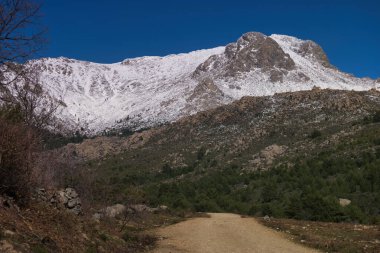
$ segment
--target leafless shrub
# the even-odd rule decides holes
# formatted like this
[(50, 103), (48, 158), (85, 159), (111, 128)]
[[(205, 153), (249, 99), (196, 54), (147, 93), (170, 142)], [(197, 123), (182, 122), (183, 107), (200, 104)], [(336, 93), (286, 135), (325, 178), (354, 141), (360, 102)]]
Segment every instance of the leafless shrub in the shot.
[(33, 68), (31, 64), (23, 64), (27, 60), (45, 45), (45, 38), (44, 40), (45, 29), (41, 26), (39, 21), (41, 4), (34, 0), (0, 0), (0, 105), (10, 107), (17, 107), (23, 113), (23, 119), (28, 126), (33, 126), (37, 128), (42, 128), (51, 123), (50, 119), (57, 108), (59, 103), (51, 99), (48, 99), (39, 82), (39, 71)]
[(141, 212), (134, 207), (135, 206), (131, 204), (127, 204), (126, 209), (123, 213), (121, 218), (120, 225), (121, 223), (120, 232), (121, 232), (125, 230), (125, 229), (131, 221), (136, 222), (138, 222), (144, 219), (146, 214), (147, 213)]
[(39, 139), (33, 130), (20, 123), (10, 122), (0, 118), (0, 194), (6, 194), (15, 198), (20, 204), (26, 204), (29, 198), (30, 192), (30, 187), (32, 183), (31, 178), (31, 174), (35, 153), (38, 149)]
[(81, 160), (69, 154), (62, 149), (56, 149), (54, 150), (46, 151), (38, 154), (38, 158), (35, 165), (33, 172), (33, 177), (38, 185), (49, 189), (61, 187), (61, 188), (70, 187), (74, 187), (78, 190), (75, 186), (79, 186), (79, 181), (86, 175), (80, 174), (79, 166), (78, 166), (81, 162)]
[(45, 30), (38, 24), (40, 4), (33, 0), (0, 0), (0, 194), (7, 194), (14, 197), (21, 203), (26, 203), (29, 198), (31, 187), (36, 178), (33, 169), (41, 142), (41, 129), (54, 125), (53, 115), (59, 104), (52, 99), (48, 99), (39, 82), (39, 74), (37, 70), (32, 68), (30, 64), (24, 64), (32, 55), (44, 46), (44, 36)]
[(68, 149), (60, 148), (39, 153), (32, 173), (33, 182), (40, 187), (47, 189), (53, 189), (70, 187), (74, 188), (81, 197), (82, 203), (82, 207), (85, 209), (93, 205), (95, 198), (99, 198), (103, 194), (99, 187), (95, 173), (91, 169), (84, 166), (84, 160)]

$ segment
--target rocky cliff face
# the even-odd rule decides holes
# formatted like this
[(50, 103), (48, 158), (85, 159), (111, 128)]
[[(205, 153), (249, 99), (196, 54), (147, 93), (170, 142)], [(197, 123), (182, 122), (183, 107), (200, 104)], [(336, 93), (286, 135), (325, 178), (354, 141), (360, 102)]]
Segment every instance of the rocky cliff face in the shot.
[(253, 32), (244, 34), (236, 43), (233, 43), (226, 46), (224, 54), (210, 57), (206, 62), (198, 66), (194, 73), (195, 77), (214, 73), (219, 76), (230, 77), (236, 77), (242, 73), (247, 73), (256, 69), (261, 69), (263, 73), (268, 73), (272, 82), (277, 82), (282, 80), (282, 76), (291, 70), (295, 69), (295, 64), (288, 54), (284, 52), (277, 42), (271, 38), (261, 33)]
[(51, 58), (32, 61), (27, 64), (41, 71), (41, 81), (47, 93), (52, 97), (62, 101), (62, 105), (57, 112), (57, 116), (72, 130), (84, 129), (87, 134), (95, 134), (109, 129), (125, 127), (137, 129), (174, 121), (184, 116), (232, 102), (246, 96), (260, 96), (289, 91), (309, 90), (316, 86), (323, 88), (358, 90), (380, 89), (380, 84), (374, 80), (357, 78), (341, 72), (332, 66), (322, 48), (314, 42), (283, 35), (274, 35), (268, 36), (255, 32), (245, 34), (235, 42), (223, 47), (163, 57), (145, 57), (130, 59), (114, 64), (100, 64), (63, 58)]
[(308, 58), (314, 59), (323, 66), (327, 68), (335, 68), (335, 67), (331, 65), (326, 54), (322, 48), (319, 45), (312, 41), (305, 41), (300, 44), (300, 46), (298, 52), (301, 56), (306, 57), (310, 57)]

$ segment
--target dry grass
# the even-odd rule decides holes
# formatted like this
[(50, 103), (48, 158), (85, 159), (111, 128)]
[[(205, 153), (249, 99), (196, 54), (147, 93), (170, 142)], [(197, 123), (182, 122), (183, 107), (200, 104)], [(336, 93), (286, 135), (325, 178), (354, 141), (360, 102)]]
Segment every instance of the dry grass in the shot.
[[(184, 220), (186, 217), (170, 211), (157, 213), (145, 213), (130, 219), (126, 225), (120, 220), (114, 219), (103, 219), (99, 222), (92, 219), (90, 212), (86, 212), (87, 215), (81, 216), (77, 216), (63, 210), (58, 210), (46, 204), (33, 201), (30, 205), (29, 209), (23, 209), (19, 210), (16, 205), (12, 204), (8, 207), (2, 207), (0, 204), (0, 240), (5, 240), (11, 244), (18, 252), (49, 253), (84, 252), (88, 253), (129, 252), (142, 252), (153, 248), (156, 242), (156, 238), (145, 231), (158, 227), (170, 225)], [(12, 236), (7, 235), (6, 231), (10, 231)]]
[[(121, 249), (127, 245), (124, 241), (113, 239), (106, 243), (101, 238), (101, 234), (107, 234), (107, 237), (113, 238), (114, 235), (108, 235), (104, 226), (103, 226), (83, 217), (78, 217), (65, 211), (60, 211), (44, 205), (34, 203), (29, 209), (18, 211), (6, 208), (0, 209), (0, 230), (5, 231), (12, 231), (14, 236), (5, 239), (8, 241), (22, 252), (58, 252), (84, 252), (92, 247), (100, 247), (111, 250), (116, 249)], [(118, 252), (116, 251), (108, 251), (111, 252)]]
[(261, 218), (259, 222), (269, 227), (286, 233), (291, 240), (319, 249), (325, 252), (340, 252), (344, 253), (359, 252), (366, 252), (371, 253), (380, 252), (380, 226), (372, 226), (357, 224), (339, 223), (316, 222), (285, 219), (274, 219), (272, 218), (268, 220)]

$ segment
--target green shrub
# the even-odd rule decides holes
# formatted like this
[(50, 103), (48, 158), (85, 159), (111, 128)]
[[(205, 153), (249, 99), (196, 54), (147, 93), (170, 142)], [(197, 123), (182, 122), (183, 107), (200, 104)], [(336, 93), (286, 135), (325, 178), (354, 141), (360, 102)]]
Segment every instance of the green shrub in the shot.
[(98, 235), (100, 236), (99, 237), (102, 241), (106, 242), (108, 240), (108, 236), (106, 234), (102, 233)]
[(315, 129), (310, 133), (309, 138), (314, 139), (319, 137), (322, 136), (322, 132), (320, 131), (321, 130)]
[(86, 250), (85, 252), (88, 253), (97, 253), (98, 252), (96, 247), (94, 246), (89, 246)]
[(378, 112), (377, 110), (373, 116), (372, 121), (375, 123), (379, 123), (380, 121), (380, 109)]
[(126, 242), (134, 242), (138, 241), (138, 236), (134, 233), (130, 231), (125, 231), (122, 236), (122, 239)]
[(166, 175), (171, 175), (173, 173), (173, 169), (171, 167), (168, 163), (165, 163), (162, 168), (162, 173)]
[(43, 246), (39, 245), (35, 245), (37, 246), (33, 246), (31, 249), (33, 253), (48, 253), (48, 249), (47, 251)]
[(197, 159), (200, 161), (204, 158), (206, 151), (205, 147), (201, 147), (198, 151), (197, 154)]

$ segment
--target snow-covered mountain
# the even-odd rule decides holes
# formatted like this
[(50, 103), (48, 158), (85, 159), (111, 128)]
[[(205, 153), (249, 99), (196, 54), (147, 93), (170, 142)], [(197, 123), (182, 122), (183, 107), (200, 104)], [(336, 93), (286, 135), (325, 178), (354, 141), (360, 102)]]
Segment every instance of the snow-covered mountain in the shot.
[(322, 48), (312, 41), (304, 41), (290, 36), (278, 35), (267, 36), (260, 33), (251, 32), (245, 34), (235, 43), (222, 47), (163, 57), (140, 57), (113, 64), (100, 64), (64, 58), (45, 58), (27, 63), (41, 71), (41, 82), (47, 93), (54, 98), (62, 100), (63, 104), (56, 113), (72, 129), (84, 128), (88, 133), (95, 133), (116, 127), (142, 128), (176, 120), (180, 117), (228, 103), (246, 96), (254, 96), (271, 95), (279, 92), (305, 90), (311, 89), (315, 86), (323, 88), (358, 90), (380, 89), (380, 83), (368, 78), (358, 78), (340, 71), (330, 64)]

